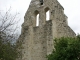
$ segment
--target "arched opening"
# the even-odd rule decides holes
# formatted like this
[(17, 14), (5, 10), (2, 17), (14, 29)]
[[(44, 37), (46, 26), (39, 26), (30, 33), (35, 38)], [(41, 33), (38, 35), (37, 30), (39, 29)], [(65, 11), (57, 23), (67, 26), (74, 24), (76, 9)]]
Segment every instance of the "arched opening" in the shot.
[(48, 7), (46, 8), (45, 9), (46, 17), (46, 21), (49, 21), (50, 19), (50, 11)]
[(37, 14), (36, 17), (36, 26), (39, 26), (39, 14)]
[(35, 25), (38, 26), (39, 26), (39, 13), (36, 9), (35, 14)]
[(46, 21), (50, 20), (50, 12), (49, 9), (46, 13)]

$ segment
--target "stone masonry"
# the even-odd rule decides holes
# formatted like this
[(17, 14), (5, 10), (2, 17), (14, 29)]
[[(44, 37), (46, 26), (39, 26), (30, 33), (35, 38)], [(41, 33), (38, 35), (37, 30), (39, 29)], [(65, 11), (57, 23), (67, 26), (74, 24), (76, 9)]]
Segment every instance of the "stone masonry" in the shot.
[[(46, 55), (50, 54), (52, 51), (54, 43), (53, 45), (53, 39), (55, 38), (59, 38), (64, 36), (65, 37), (75, 37), (76, 35), (72, 29), (68, 26), (67, 17), (64, 13), (64, 9), (57, 0), (32, 0), (26, 13), (24, 17), (24, 23), (22, 25), (22, 29), (21, 34), (19, 38), (19, 41), (23, 42), (22, 43), (22, 45), (20, 45), (24, 48), (20, 50), (21, 52), (21, 58), (18, 59), (21, 60), (47, 60), (46, 57)], [(46, 17), (46, 12), (49, 11), (50, 15), (50, 18), (47, 22)], [(37, 22), (36, 19), (38, 18), (36, 18), (39, 13), (39, 26), (36, 26)]]

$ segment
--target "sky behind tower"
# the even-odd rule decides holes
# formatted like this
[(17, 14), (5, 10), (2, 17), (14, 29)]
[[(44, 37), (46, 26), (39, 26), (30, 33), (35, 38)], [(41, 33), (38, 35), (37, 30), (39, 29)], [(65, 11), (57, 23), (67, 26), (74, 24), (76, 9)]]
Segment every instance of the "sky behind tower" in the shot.
[[(67, 15), (68, 19), (68, 25), (75, 31), (73, 32), (80, 33), (80, 0), (58, 0), (64, 8), (64, 13)], [(24, 17), (25, 13), (27, 10), (29, 6), (31, 0), (0, 0), (0, 10), (7, 11), (11, 6), (11, 12), (14, 13), (19, 12), (20, 13), (21, 23), (22, 24), (24, 20)]]

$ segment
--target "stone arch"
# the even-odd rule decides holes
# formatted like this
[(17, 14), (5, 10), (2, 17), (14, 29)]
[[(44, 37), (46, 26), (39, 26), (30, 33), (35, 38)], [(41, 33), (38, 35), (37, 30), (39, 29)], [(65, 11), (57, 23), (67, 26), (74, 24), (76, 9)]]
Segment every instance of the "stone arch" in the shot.
[(46, 21), (49, 21), (50, 19), (50, 10), (47, 6), (45, 9)]
[(36, 10), (34, 13), (35, 15), (35, 26), (39, 26), (39, 11)]

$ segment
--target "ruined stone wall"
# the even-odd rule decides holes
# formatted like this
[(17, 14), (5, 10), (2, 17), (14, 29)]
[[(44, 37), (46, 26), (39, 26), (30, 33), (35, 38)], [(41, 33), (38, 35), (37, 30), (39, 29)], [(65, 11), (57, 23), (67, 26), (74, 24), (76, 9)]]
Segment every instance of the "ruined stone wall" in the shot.
[(34, 27), (30, 26), (25, 29), (24, 32), (25, 30), (24, 37), (22, 40), (23, 40), (22, 43), (23, 41), (22, 48), (23, 46), (22, 53), (22, 60), (46, 60), (46, 58), (45, 58), (47, 54), (50, 54), (53, 48), (53, 42), (52, 29), (52, 20), (48, 21), (46, 21), (46, 24), (42, 26), (38, 27)]
[[(20, 42), (21, 40), (23, 49), (21, 49), (21, 53), (22, 55), (20, 59), (18, 60), (22, 59), (20, 60), (47, 60), (46, 57), (46, 55), (50, 54), (52, 52), (53, 46), (54, 45), (53, 42), (54, 40), (52, 39), (61, 37), (65, 36), (63, 37), (74, 37), (76, 36), (73, 30), (68, 26), (67, 17), (64, 13), (64, 9), (57, 0), (43, 0), (43, 5), (40, 5), (40, 0), (32, 0), (28, 9), (24, 17), (24, 22), (22, 26), (22, 29), (21, 34), (19, 40)], [(46, 21), (46, 13), (49, 9), (50, 13), (50, 17), (49, 21)], [(39, 14), (39, 26), (36, 26), (36, 15)]]

